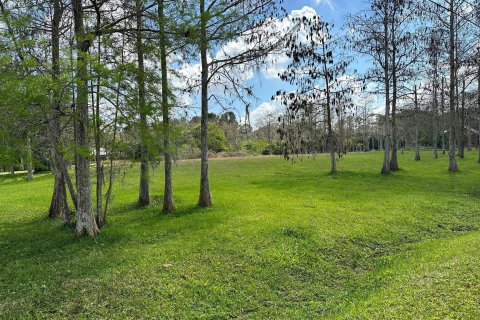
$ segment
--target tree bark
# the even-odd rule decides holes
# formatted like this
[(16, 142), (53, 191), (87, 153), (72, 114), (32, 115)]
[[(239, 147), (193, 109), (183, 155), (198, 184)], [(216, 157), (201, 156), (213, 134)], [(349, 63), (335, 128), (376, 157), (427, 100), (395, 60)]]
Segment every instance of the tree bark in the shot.
[(32, 181), (33, 179), (33, 164), (32, 153), (31, 140), (29, 136), (27, 139), (27, 161), (26, 165), (27, 171), (27, 181)]
[(477, 52), (477, 99), (478, 119), (478, 153), (479, 151), (478, 157), (478, 161), (480, 164), (480, 48)]
[(362, 151), (369, 151), (370, 149), (370, 143), (367, 132), (367, 105), (365, 104), (364, 112), (363, 116), (364, 126), (364, 138), (363, 145), (364, 150)]
[[(339, 103), (338, 107), (339, 111), (339, 138), (337, 141), (338, 145), (337, 149), (339, 158), (341, 158), (346, 152), (345, 133), (345, 127), (344, 114), (342, 106)], [(330, 101), (327, 103), (330, 104)], [(330, 100), (330, 99), (331, 98), (327, 99)]]
[[(101, 79), (100, 73), (99, 71), (96, 80), (96, 88), (94, 120), (95, 146), (96, 181), (96, 219), (98, 227), (101, 228), (107, 224), (106, 218), (103, 211), (103, 195), (102, 191), (104, 175), (101, 154), (101, 129), (100, 106), (100, 101)], [(100, 66), (101, 60), (101, 36), (97, 36), (97, 65)], [(96, 12), (96, 23), (99, 28), (101, 21), (100, 11), (98, 6), (95, 6)], [(92, 93), (93, 95), (93, 88)]]
[(148, 130), (147, 115), (148, 111), (146, 107), (145, 94), (145, 77), (144, 54), (144, 50), (142, 40), (142, 34), (141, 30), (143, 25), (141, 8), (142, 4), (142, 0), (136, 0), (136, 8), (137, 12), (136, 17), (137, 28), (136, 35), (136, 44), (138, 64), (137, 76), (138, 92), (138, 103), (140, 118), (140, 178), (139, 199), (138, 204), (141, 206), (146, 206), (150, 205), (149, 171), (149, 163)]
[(415, 85), (414, 91), (414, 95), (415, 113), (415, 161), (419, 161), (421, 159), (420, 155), (419, 136), (419, 108), (417, 92), (417, 88)]
[(462, 84), (462, 98), (461, 107), (460, 122), (459, 139), (459, 154), (460, 158), (464, 158), (465, 144), (465, 92), (465, 79), (463, 79)]
[(442, 115), (441, 124), (441, 129), (442, 147), (442, 154), (445, 155), (446, 153), (445, 134), (445, 99), (444, 78), (442, 78), (441, 91), (441, 117)]
[(88, 111), (88, 89), (87, 85), (88, 77), (88, 71), (86, 58), (90, 44), (84, 28), (82, 0), (72, 0), (77, 54), (76, 79), (77, 80), (76, 115), (77, 128), (76, 133), (76, 141), (77, 147), (75, 151), (77, 159), (77, 179), (78, 201), (77, 221), (75, 232), (77, 236), (81, 236), (85, 234), (91, 236), (96, 236), (99, 232), (93, 213), (91, 196), (90, 175), (90, 150), (88, 138), (88, 122), (89, 118)]
[[(65, 187), (66, 183), (66, 179), (62, 169), (63, 162), (59, 161), (61, 157), (59, 150), (61, 132), (60, 115), (59, 111), (60, 105), (57, 88), (54, 88), (52, 96), (52, 104), (51, 106), (52, 120), (50, 124), (50, 147), (51, 165), (54, 177), (54, 188), (51, 203), (49, 209), (49, 217), (63, 219), (65, 224), (71, 223), (70, 210)], [(51, 38), (52, 44), (51, 48), (52, 60), (52, 79), (55, 84), (60, 74), (60, 66), (59, 62), (60, 58), (60, 24), (63, 13), (60, 4), (60, 0), (53, 0), (53, 8), (52, 31)]]
[(454, 136), (456, 119), (455, 104), (456, 67), (455, 60), (455, 21), (454, 0), (450, 0), (450, 13), (449, 36), (449, 58), (450, 80), (449, 94), (450, 118), (449, 143), (449, 164), (448, 169), (450, 172), (454, 172), (458, 171), (458, 168), (455, 157), (455, 138)]
[(471, 110), (468, 110), (465, 116), (466, 118), (466, 130), (467, 146), (467, 151), (472, 151), (472, 141), (471, 126), (472, 128), (471, 121), (471, 116), (469, 112)]
[(200, 0), (200, 10), (201, 26), (200, 43), (201, 65), (202, 72), (201, 73), (201, 176), (199, 201), (198, 205), (201, 207), (208, 207), (212, 206), (212, 199), (210, 189), (208, 171), (208, 94), (209, 69), (207, 59), (208, 40), (207, 37), (207, 24), (208, 16), (205, 11), (205, 0)]
[(434, 159), (438, 158), (438, 99), (437, 68), (437, 64), (435, 61), (434, 66), (434, 71), (433, 92), (433, 112), (432, 117), (433, 127), (433, 131), (432, 136), (433, 134)]
[(68, 173), (66, 165), (63, 159), (63, 155), (60, 154), (60, 158), (59, 165), (60, 163), (60, 168), (65, 179), (70, 195), (76, 211), (78, 211), (78, 201), (77, 194), (74, 187), (69, 174)]
[(56, 219), (62, 219), (66, 225), (71, 222), (70, 215), (70, 210), (68, 204), (66, 190), (65, 179), (62, 173), (54, 169), (54, 189), (50, 206), (49, 211), (49, 218)]
[(164, 156), (165, 160), (164, 175), (164, 182), (163, 213), (169, 213), (175, 210), (175, 206), (173, 198), (172, 173), (172, 160), (170, 148), (170, 121), (168, 97), (170, 93), (168, 82), (166, 40), (165, 20), (164, 9), (164, 0), (158, 0), (158, 9), (160, 29), (160, 53), (162, 77), (161, 81), (162, 85), (162, 106), (163, 122), (164, 144)]
[[(454, 51), (455, 61), (455, 97), (456, 115), (455, 119), (456, 121), (456, 125), (454, 133), (454, 137), (456, 140), (457, 151), (457, 155), (460, 156), (461, 148), (461, 134), (463, 131), (461, 127), (460, 102), (458, 69), (460, 64), (459, 63), (459, 49), (458, 32), (459, 26), (458, 21), (458, 17), (456, 16), (454, 17), (455, 35), (454, 33), (455, 41), (455, 47)], [(449, 1), (454, 2), (454, 0)]]
[(397, 48), (396, 43), (395, 17), (392, 17), (392, 29), (391, 27), (392, 39), (391, 41), (392, 45), (392, 63), (391, 67), (392, 71), (392, 78), (393, 82), (392, 85), (393, 87), (391, 107), (391, 120), (392, 150), (390, 164), (390, 170), (394, 171), (398, 171), (399, 167), (397, 153), (398, 146), (397, 129), (396, 109), (397, 103), (397, 67), (396, 54)]
[[(336, 145), (334, 137), (332, 125), (331, 108), (330, 85), (330, 81), (329, 77), (330, 77), (327, 66), (327, 60), (324, 56), (323, 63), (325, 84), (326, 86), (326, 102), (327, 124), (327, 146), (330, 152), (331, 162), (331, 173), (337, 173), (336, 154)], [(324, 39), (322, 37), (322, 49), (324, 54), (326, 54), (326, 47)], [(339, 127), (343, 127), (342, 120), (340, 119)], [(339, 129), (342, 131), (342, 128)]]

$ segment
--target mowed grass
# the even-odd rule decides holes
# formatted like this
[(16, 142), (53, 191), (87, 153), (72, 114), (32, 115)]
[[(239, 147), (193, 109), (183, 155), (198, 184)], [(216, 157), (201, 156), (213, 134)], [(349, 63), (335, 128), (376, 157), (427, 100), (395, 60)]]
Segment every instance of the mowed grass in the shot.
[(0, 318), (181, 319), (330, 319), (480, 319), (480, 198), (480, 169), (476, 152), (468, 152), (465, 159), (459, 159), (460, 173), (447, 173), (447, 158), (432, 159), (430, 151), (424, 151), (422, 161), (415, 162), (411, 151), (400, 155), (401, 171), (385, 176), (380, 175), (382, 152), (350, 154), (340, 160), (337, 174), (328, 174), (328, 158), (324, 156), (296, 158), (293, 164), (275, 156), (210, 161), (213, 208), (197, 209), (200, 161), (180, 162), (174, 169), (174, 190), (178, 211), (170, 216), (161, 215), (162, 167), (153, 170), (151, 181), (155, 204), (145, 209), (137, 209), (138, 171), (137, 165), (123, 167), (117, 176), (114, 200), (107, 227), (102, 229), (100, 237), (76, 239), (71, 228), (45, 218), (51, 195), (53, 180), (50, 174), (39, 175), (29, 184), (23, 178), (0, 177)]

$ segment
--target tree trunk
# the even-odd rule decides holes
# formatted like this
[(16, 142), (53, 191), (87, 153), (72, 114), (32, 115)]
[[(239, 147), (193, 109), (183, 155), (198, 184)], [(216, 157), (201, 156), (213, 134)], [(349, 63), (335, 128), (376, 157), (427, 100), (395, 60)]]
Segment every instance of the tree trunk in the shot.
[(478, 157), (478, 161), (480, 164), (480, 48), (477, 53), (477, 98), (478, 118), (478, 153), (479, 151)]
[(332, 126), (331, 112), (330, 101), (330, 96), (328, 86), (327, 84), (327, 102), (326, 106), (327, 112), (327, 125), (328, 129), (327, 136), (327, 147), (330, 152), (331, 162), (331, 173), (336, 173), (337, 171), (336, 156), (336, 152), (335, 141)]
[(390, 163), (390, 170), (394, 171), (398, 171), (399, 167), (397, 153), (398, 146), (397, 129), (396, 109), (397, 103), (397, 68), (396, 53), (397, 49), (396, 45), (394, 21), (395, 20), (393, 16), (392, 23), (392, 41), (392, 63), (391, 67), (392, 71), (393, 89), (392, 96), (391, 122), (392, 126), (391, 128), (392, 140), (392, 151)]
[(442, 154), (445, 155), (446, 153), (445, 134), (445, 100), (444, 81), (445, 83), (444, 78), (442, 78), (441, 93), (441, 117), (442, 115), (441, 123), (441, 127), (442, 147)]
[(433, 137), (434, 157), (435, 159), (438, 158), (438, 98), (437, 73), (436, 69), (437, 67), (435, 62), (434, 80), (433, 83), (433, 116), (432, 114), (433, 120)]
[(66, 165), (63, 159), (63, 157), (60, 153), (60, 162), (59, 162), (62, 173), (67, 185), (73, 203), (76, 211), (77, 210), (78, 212), (78, 200), (76, 192), (72, 182), (69, 174), (68, 173)]
[(208, 93), (209, 69), (207, 59), (207, 50), (208, 46), (207, 33), (207, 24), (208, 16), (205, 12), (205, 0), (200, 0), (201, 31), (200, 40), (201, 68), (202, 68), (201, 79), (201, 176), (199, 201), (198, 205), (201, 207), (210, 207), (212, 204), (212, 199), (210, 191), (208, 172), (208, 135), (207, 137), (208, 129)]
[(72, 0), (73, 5), (74, 25), (76, 41), (77, 58), (76, 75), (77, 80), (76, 115), (77, 130), (76, 131), (76, 141), (77, 147), (75, 152), (77, 159), (77, 179), (78, 201), (77, 221), (75, 232), (77, 236), (81, 236), (85, 234), (92, 236), (96, 236), (99, 232), (93, 213), (91, 197), (90, 174), (90, 150), (88, 138), (88, 122), (89, 118), (88, 111), (88, 89), (87, 85), (88, 77), (88, 72), (86, 56), (88, 55), (89, 43), (84, 29), (82, 0)]
[(382, 170), (382, 174), (390, 174), (390, 158), (389, 160), (390, 152), (390, 92), (389, 69), (389, 35), (387, 7), (388, 7), (388, 0), (385, 0), (385, 6), (384, 29), (384, 73), (385, 95), (385, 136), (384, 143), (385, 147), (384, 154), (384, 160)]
[(419, 136), (419, 107), (417, 93), (417, 88), (415, 85), (414, 92), (415, 114), (415, 161), (419, 161), (421, 159), (420, 155)]
[[(461, 144), (461, 132), (462, 132), (460, 127), (461, 125), (461, 115), (460, 98), (459, 91), (458, 78), (458, 74), (455, 75), (456, 83), (455, 96), (456, 102), (455, 109), (455, 129), (454, 136), (456, 143), (457, 156), (460, 156)], [(458, 64), (455, 65), (458, 66)]]
[(472, 151), (472, 143), (471, 126), (472, 128), (471, 121), (471, 116), (469, 112), (470, 111), (467, 111), (466, 118), (466, 129), (467, 147), (467, 151)]
[[(107, 221), (103, 211), (103, 195), (102, 191), (104, 174), (103, 169), (101, 154), (101, 129), (100, 106), (100, 94), (101, 86), (100, 88), (101, 78), (99, 71), (96, 80), (96, 94), (94, 118), (94, 122), (95, 128), (94, 127), (95, 139), (95, 153), (96, 175), (96, 219), (98, 227), (101, 228), (106, 225)], [(101, 36), (98, 36), (97, 41), (97, 65), (100, 66), (101, 62)], [(98, 10), (96, 13), (96, 20), (97, 26), (100, 26), (101, 21), (100, 18), (100, 13)]]
[[(346, 155), (345, 133), (345, 124), (343, 110), (342, 106), (339, 103), (338, 107), (339, 111), (339, 139), (337, 140), (338, 144), (338, 153), (340, 159), (345, 153)], [(327, 103), (330, 104), (330, 103), (331, 102)]]
[(363, 141), (364, 147), (364, 151), (369, 151), (370, 149), (370, 143), (367, 132), (367, 105), (365, 105), (364, 114), (363, 113), (364, 129), (363, 127), (364, 135), (364, 143)]
[(172, 162), (170, 146), (170, 125), (169, 106), (168, 97), (170, 93), (168, 84), (167, 63), (166, 38), (164, 7), (164, 0), (158, 0), (158, 11), (160, 26), (160, 53), (162, 77), (161, 81), (162, 85), (162, 104), (163, 124), (164, 142), (165, 172), (165, 181), (163, 203), (163, 213), (169, 213), (175, 210), (175, 206), (173, 198), (172, 175)]
[(33, 161), (32, 156), (31, 139), (29, 138), (27, 138), (27, 161), (26, 165), (27, 169), (27, 181), (29, 181), (33, 180)]
[(66, 225), (71, 222), (70, 214), (70, 210), (68, 204), (66, 190), (65, 179), (62, 173), (55, 169), (54, 170), (54, 189), (52, 198), (49, 210), (49, 218), (56, 219), (62, 219)]
[[(461, 129), (461, 117), (460, 106), (459, 83), (458, 71), (459, 67), (459, 50), (458, 31), (459, 27), (458, 23), (457, 16), (454, 17), (455, 32), (454, 37), (455, 35), (455, 47), (454, 51), (455, 55), (455, 97), (456, 115), (455, 119), (456, 121), (456, 125), (455, 129), (454, 136), (456, 140), (457, 150), (457, 156), (461, 156), (460, 151), (461, 153), (461, 140), (463, 129)], [(449, 0), (452, 2), (455, 0)]]
[[(327, 67), (327, 60), (324, 55), (323, 63), (323, 67), (324, 77), (326, 89), (326, 102), (327, 126), (327, 145), (329, 149), (331, 158), (331, 173), (337, 173), (336, 160), (336, 145), (334, 137), (332, 125), (331, 108), (330, 83), (330, 74)], [(342, 125), (342, 111), (340, 108), (340, 123), (339, 123), (341, 135), (342, 140), (343, 123)], [(327, 50), (325, 41), (322, 37), (321, 41), (322, 43), (322, 49), (325, 56)], [(340, 154), (342, 151), (340, 149)]]
[(145, 77), (144, 54), (144, 50), (142, 40), (142, 15), (141, 10), (142, 4), (141, 0), (136, 0), (136, 7), (137, 13), (136, 18), (137, 22), (136, 41), (137, 56), (138, 62), (137, 78), (138, 88), (138, 104), (140, 116), (140, 171), (141, 169), (140, 176), (139, 201), (138, 202), (140, 206), (146, 206), (150, 205), (149, 171), (149, 165), (148, 161), (149, 157), (148, 136), (148, 130), (147, 115), (148, 111), (146, 107), (145, 96)]
[[(114, 178), (114, 151), (116, 147), (116, 143), (118, 127), (118, 117), (120, 101), (120, 97), (121, 85), (122, 81), (120, 79), (117, 84), (116, 93), (115, 111), (113, 129), (113, 137), (111, 143), (111, 149), (109, 155), (110, 168), (109, 169), (109, 182), (105, 198), (105, 207), (103, 215), (106, 222), (113, 188)], [(123, 65), (125, 61), (124, 49), (121, 49), (121, 64)], [(122, 48), (125, 47), (125, 34), (122, 34)]]
[[(71, 223), (71, 218), (66, 191), (66, 179), (61, 166), (64, 164), (59, 161), (61, 156), (59, 151), (60, 137), (61, 133), (60, 114), (59, 110), (60, 106), (57, 89), (53, 89), (51, 111), (52, 120), (50, 124), (50, 147), (51, 165), (54, 176), (54, 188), (51, 203), (49, 209), (49, 217), (63, 219), (65, 224)], [(53, 0), (52, 38), (51, 36), (52, 46), (52, 79), (55, 84), (60, 74), (59, 54), (60, 56), (60, 24), (62, 16), (62, 11), (60, 5), (60, 0)]]
[(449, 57), (450, 79), (449, 95), (450, 101), (449, 100), (450, 110), (450, 119), (449, 142), (449, 164), (448, 169), (450, 172), (454, 172), (458, 171), (458, 168), (455, 157), (455, 140), (454, 135), (456, 119), (455, 106), (455, 87), (456, 81), (455, 76), (456, 72), (455, 55), (455, 21), (454, 0), (450, 0), (450, 8), (449, 41)]
[(465, 144), (465, 93), (466, 95), (465, 88), (465, 79), (463, 79), (462, 92), (461, 112), (460, 116), (460, 120), (459, 141), (459, 154), (460, 158), (464, 158)]

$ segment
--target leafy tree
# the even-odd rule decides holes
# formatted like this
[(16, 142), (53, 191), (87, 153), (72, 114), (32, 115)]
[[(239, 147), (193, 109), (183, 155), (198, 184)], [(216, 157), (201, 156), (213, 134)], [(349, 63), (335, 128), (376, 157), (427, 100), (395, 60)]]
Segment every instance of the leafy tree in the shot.
[[(209, 150), (216, 152), (220, 152), (229, 150), (228, 142), (224, 133), (217, 122), (210, 122), (209, 127), (208, 136), (207, 136), (209, 143)], [(198, 147), (201, 147), (201, 125), (196, 125), (193, 129), (193, 136), (195, 140)]]
[[(277, 47), (277, 42), (267, 26), (272, 23), (271, 16), (278, 12), (279, 0), (240, 0), (236, 1), (224, 0), (201, 0), (193, 5), (197, 13), (194, 19), (194, 24), (200, 27), (188, 27), (185, 33), (199, 49), (200, 53), (201, 77), (200, 83), (201, 93), (201, 170), (199, 206), (207, 207), (212, 205), (208, 169), (208, 156), (209, 86), (216, 81), (228, 91), (232, 92), (241, 99), (244, 91), (251, 95), (251, 89), (240, 85), (236, 79), (228, 73), (232, 68), (254, 64), (266, 56)], [(245, 49), (231, 54), (226, 53), (216, 56), (208, 62), (208, 52), (214, 48), (218, 48), (230, 41), (238, 38), (243, 39), (246, 45)]]

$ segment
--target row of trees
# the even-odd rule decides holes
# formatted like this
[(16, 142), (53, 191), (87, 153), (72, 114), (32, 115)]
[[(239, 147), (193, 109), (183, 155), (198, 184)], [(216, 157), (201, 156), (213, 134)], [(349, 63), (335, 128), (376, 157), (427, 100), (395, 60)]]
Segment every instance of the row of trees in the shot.
[[(347, 141), (346, 129), (349, 119), (363, 128), (364, 146), (367, 150), (367, 129), (372, 116), (376, 116), (376, 124), (383, 124), (383, 139), (380, 143), (384, 150), (382, 173), (386, 174), (399, 169), (398, 147), (408, 141), (406, 129), (400, 137), (400, 123), (415, 123), (414, 144), (416, 148), (416, 159), (420, 161), (420, 128), (431, 127), (429, 145), (433, 147), (434, 157), (438, 157), (439, 143), (445, 151), (445, 135), (448, 136), (449, 171), (457, 171), (456, 152), (463, 158), (466, 143), (471, 148), (473, 135), (478, 136), (480, 115), (480, 65), (480, 5), (461, 0), (437, 1), (381, 0), (371, 0), (368, 10), (348, 17), (348, 32), (343, 36), (333, 36), (330, 25), (317, 16), (305, 17), (301, 22), (300, 32), (290, 38), (287, 53), (293, 60), (285, 72), (280, 75), (282, 79), (298, 86), (299, 90), (292, 92), (277, 92), (275, 99), (279, 97), (288, 110), (282, 118), (280, 131), (285, 155), (290, 153), (319, 151), (319, 136), (323, 138), (331, 155), (331, 171), (336, 172), (336, 155), (344, 152)], [(353, 52), (369, 61), (370, 67), (352, 76), (346, 76)], [(384, 96), (383, 116), (375, 115), (371, 107), (371, 98)]]
[[(288, 24), (280, 23), (285, 14), (280, 0), (202, 0), (178, 2), (173, 0), (22, 0), (10, 1), (0, 0), (2, 27), (0, 35), (0, 161), (7, 166), (20, 159), (31, 172), (33, 158), (46, 164), (54, 174), (54, 187), (49, 216), (75, 222), (77, 235), (95, 236), (106, 223), (115, 178), (114, 161), (120, 158), (137, 159), (140, 164), (138, 205), (150, 205), (149, 169), (153, 159), (162, 158), (164, 165), (163, 213), (175, 211), (172, 160), (189, 147), (199, 148), (201, 167), (198, 206), (212, 206), (208, 163), (209, 151), (258, 149), (259, 141), (265, 141), (260, 150), (265, 153), (306, 153), (329, 152), (331, 161), (331, 171), (335, 173), (337, 157), (350, 150), (383, 149), (385, 154), (382, 169), (384, 175), (399, 168), (397, 150), (413, 142), (418, 151), (422, 140), (434, 147), (434, 156), (438, 157), (438, 147), (449, 150), (449, 170), (456, 171), (455, 151), (471, 145), (480, 123), (479, 74), (480, 47), (479, 6), (463, 0), (438, 1), (372, 0), (368, 11), (349, 17), (348, 32), (343, 36), (334, 34), (335, 28), (315, 14), (288, 18)], [(254, 92), (246, 83), (245, 75), (284, 54), (290, 59), (280, 78), (297, 88), (293, 91), (278, 90), (273, 98), (283, 104), (286, 110), (278, 119), (271, 113), (252, 130), (248, 120)], [(232, 111), (218, 116), (211, 114), (209, 105), (213, 103), (227, 110), (240, 102), (247, 117), (242, 124)], [(351, 71), (356, 55), (372, 62), (367, 70)], [(90, 164), (93, 156), (96, 203), (92, 202)], [(199, 117), (188, 117), (194, 100), (200, 107)], [(375, 110), (374, 99), (383, 95), (384, 105)], [(70, 215), (69, 194), (77, 214)], [(67, 169), (72, 163), (75, 169), (74, 180)]]
[[(171, 125), (175, 110), (182, 107), (182, 102), (176, 98), (186, 93), (199, 94), (201, 110), (198, 130), (192, 130), (200, 141), (201, 165), (201, 177), (198, 206), (212, 206), (208, 168), (209, 106), (212, 100), (219, 101), (219, 91), (223, 97), (247, 97), (252, 95), (251, 89), (243, 85), (233, 70), (247, 70), (258, 66), (267, 55), (278, 48), (280, 40), (273, 36), (273, 17), (283, 15), (279, 0), (214, 0), (184, 1), (180, 7), (174, 0), (138, 0), (134, 1), (106, 0), (53, 0), (47, 1), (21, 0), (17, 1), (0, 1), (2, 24), (0, 62), (2, 80), (0, 109), (2, 135), (2, 160), (10, 164), (20, 157), (29, 163), (31, 151), (35, 150), (37, 158), (48, 164), (56, 176), (49, 217), (63, 219), (67, 224), (72, 220), (67, 196), (69, 192), (76, 211), (75, 220), (77, 236), (85, 235), (96, 236), (100, 228), (106, 225), (114, 178), (114, 159), (124, 144), (139, 146), (134, 154), (140, 161), (139, 206), (150, 205), (150, 188), (149, 169), (150, 161), (161, 151), (165, 169), (163, 212), (168, 213), (175, 209), (172, 175), (172, 157), (176, 151), (172, 142), (175, 126)], [(93, 145), (94, 152), (96, 185), (96, 204), (94, 213), (90, 180), (90, 165)], [(193, 64), (199, 61), (198, 73), (185, 76), (179, 72), (178, 65)], [(242, 42), (244, 48), (236, 50), (218, 50), (233, 40)], [(75, 170), (75, 179), (71, 179), (67, 168), (73, 162)], [(104, 153), (108, 154), (109, 164), (105, 171)], [(108, 180), (107, 191), (102, 190), (104, 180)], [(223, 124), (237, 120), (227, 119)]]

